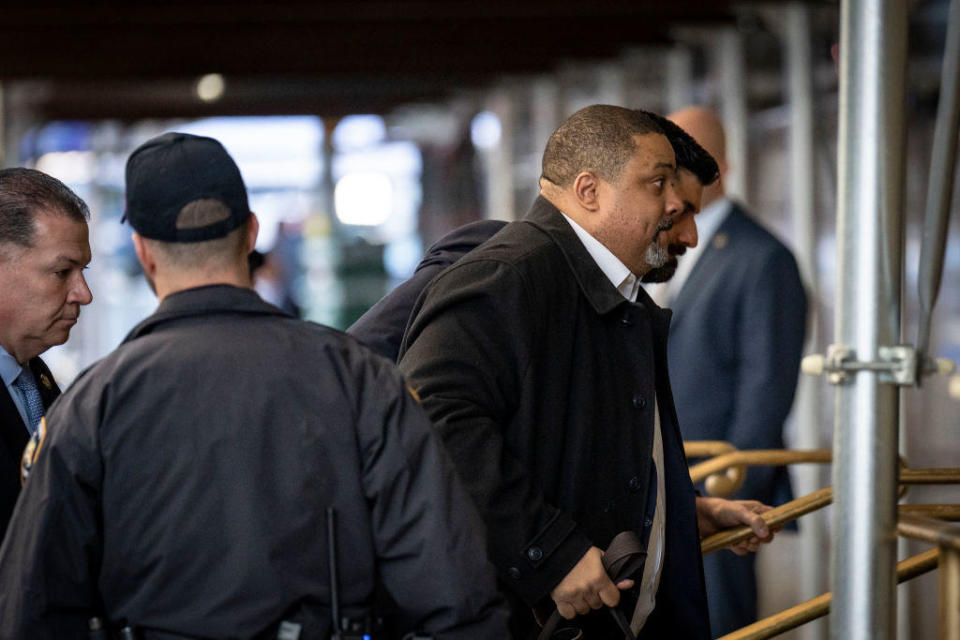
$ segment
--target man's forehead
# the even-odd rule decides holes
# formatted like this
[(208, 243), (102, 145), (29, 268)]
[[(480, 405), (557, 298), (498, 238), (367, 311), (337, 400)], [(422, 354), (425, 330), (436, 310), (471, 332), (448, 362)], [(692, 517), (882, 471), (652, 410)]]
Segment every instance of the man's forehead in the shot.
[(46, 261), (71, 261), (85, 264), (89, 259), (90, 251), (88, 226), (85, 221), (77, 220), (67, 216), (53, 213), (43, 213), (36, 216), (37, 227), (34, 237), (33, 247), (27, 249), (31, 253), (41, 254)]
[(668, 140), (663, 134), (655, 133), (635, 134), (633, 137), (636, 149), (636, 155), (643, 163), (651, 168), (661, 168), (675, 170), (675, 155), (673, 149)]

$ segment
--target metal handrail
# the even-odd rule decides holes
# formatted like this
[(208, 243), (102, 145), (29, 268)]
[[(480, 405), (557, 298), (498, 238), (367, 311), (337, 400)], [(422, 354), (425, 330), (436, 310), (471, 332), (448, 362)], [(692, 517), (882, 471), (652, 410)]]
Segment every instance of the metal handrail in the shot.
[[(802, 463), (831, 463), (832, 451), (828, 449), (800, 450), (737, 450), (732, 444), (722, 441), (691, 441), (683, 443), (687, 457), (714, 457), (691, 466), (689, 472), (692, 482), (697, 483), (704, 481), (707, 493), (714, 496), (726, 497), (732, 495), (741, 487), (746, 475), (746, 466), (777, 466)], [(901, 459), (900, 483), (905, 485), (924, 484), (960, 484), (960, 468), (909, 469)]]
[(832, 451), (828, 449), (804, 450), (747, 450), (743, 451), (735, 449), (694, 465), (690, 469), (691, 480), (696, 483), (706, 480), (706, 490), (712, 495), (724, 497), (734, 494), (741, 486), (745, 478), (745, 466), (778, 466), (801, 463), (828, 463), (832, 461)]
[(775, 449), (771, 450), (735, 450), (722, 454), (700, 463), (693, 465), (690, 469), (691, 480), (698, 482), (712, 474), (721, 472), (734, 465), (757, 466), (777, 466), (801, 463), (830, 463), (832, 459), (832, 451), (828, 449), (798, 450)]
[[(833, 487), (827, 487), (769, 510), (761, 515), (769, 527), (774, 528), (796, 519), (805, 514), (814, 511), (830, 504), (833, 498)], [(744, 525), (719, 532), (704, 539), (701, 543), (701, 549), (703, 556), (714, 552), (747, 539), (753, 535), (752, 530), (749, 526)]]
[(899, 481), (901, 484), (924, 485), (960, 484), (960, 468), (901, 468)]
[[(828, 592), (726, 635), (717, 640), (762, 640), (773, 637), (829, 614), (833, 594)], [(932, 549), (899, 562), (897, 566), (897, 583), (903, 582), (928, 572), (937, 567), (939, 558), (938, 549)]]
[[(833, 487), (826, 487), (808, 495), (786, 503), (760, 515), (771, 528), (779, 526), (832, 503)], [(900, 485), (919, 484), (960, 484), (960, 469), (900, 469)], [(753, 535), (750, 527), (745, 525), (724, 530), (702, 540), (701, 545), (703, 556), (747, 539)], [(960, 505), (900, 505), (913, 508), (918, 512), (926, 510), (918, 507), (932, 508), (956, 514), (960, 512)], [(912, 517), (920, 517), (915, 514), (903, 514)]]
[(960, 552), (960, 526), (933, 518), (926, 517), (910, 514), (901, 514), (898, 523), (898, 533), (903, 536), (928, 542)]
[(697, 440), (699, 441), (684, 441), (684, 451), (687, 458), (701, 458), (717, 456), (737, 450), (737, 448), (729, 442), (723, 441)]
[[(901, 535), (939, 544), (938, 548), (901, 561), (897, 566), (897, 581), (902, 582), (927, 572), (940, 564), (940, 620), (941, 638), (960, 638), (960, 526), (943, 521), (960, 519), (960, 505), (950, 504), (898, 505), (899, 520), (898, 530)], [(792, 462), (829, 462), (830, 452), (822, 450), (802, 451), (780, 451), (776, 450), (738, 451), (728, 443), (711, 441), (685, 444), (685, 451), (691, 456), (719, 453), (715, 458), (691, 467), (691, 477), (694, 481), (729, 470), (733, 466), (788, 464)], [(724, 636), (720, 640), (756, 640), (773, 637), (829, 613), (833, 594), (827, 593)], [(827, 487), (760, 514), (769, 527), (775, 528), (832, 503), (833, 487)], [(908, 485), (960, 484), (960, 468), (930, 468), (912, 469), (902, 466), (899, 470), (899, 482), (902, 495)], [(703, 556), (747, 539), (754, 534), (748, 525), (722, 531), (701, 541)]]
[(948, 521), (960, 521), (960, 505), (956, 504), (903, 504), (898, 506), (901, 519), (906, 515), (916, 515)]
[(938, 545), (940, 560), (939, 590), (940, 610), (939, 620), (940, 638), (954, 640), (960, 637), (960, 526), (931, 518), (914, 515), (901, 515), (898, 524), (898, 534)]

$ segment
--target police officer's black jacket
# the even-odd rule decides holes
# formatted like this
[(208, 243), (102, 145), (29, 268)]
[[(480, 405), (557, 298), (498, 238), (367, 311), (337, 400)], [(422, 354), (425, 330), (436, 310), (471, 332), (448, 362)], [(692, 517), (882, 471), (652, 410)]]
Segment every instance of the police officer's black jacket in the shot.
[(276, 622), (298, 601), (329, 607), (326, 507), (333, 506), (338, 515), (341, 600), (349, 616), (367, 611), (377, 573), (402, 609), (437, 638), (503, 638), (507, 614), (498, 608), (493, 571), (486, 562), (479, 522), (426, 420), (395, 367), (340, 332), (290, 318), (248, 290), (222, 285), (185, 290), (165, 298), (156, 313), (136, 327), (116, 351), (83, 373), (50, 410), (48, 434), (18, 504), (0, 556), (0, 638), (84, 638), (88, 617), (103, 610), (111, 621), (207, 638), (249, 637)]
[(666, 345), (670, 313), (659, 308), (641, 291), (638, 303), (627, 302), (607, 278), (552, 203), (539, 197), (526, 219), (512, 223), (436, 277), (421, 296), (402, 345), (400, 367), (420, 396), (487, 524), (491, 557), (505, 587), (531, 605), (541, 602), (592, 545), (605, 549), (619, 531), (644, 529), (650, 474), (655, 402), (659, 404), (664, 446), (666, 497), (666, 555), (655, 609), (644, 630), (646, 637), (709, 638), (693, 487), (690, 481), (667, 374)]

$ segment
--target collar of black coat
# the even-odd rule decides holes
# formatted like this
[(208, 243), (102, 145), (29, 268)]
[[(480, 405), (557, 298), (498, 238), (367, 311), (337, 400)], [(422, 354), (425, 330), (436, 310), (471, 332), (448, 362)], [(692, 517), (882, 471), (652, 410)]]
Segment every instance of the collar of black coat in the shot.
[[(605, 314), (622, 304), (630, 304), (605, 275), (559, 210), (546, 198), (539, 195), (523, 221), (532, 224), (546, 233), (561, 250), (584, 295), (598, 314)], [(670, 310), (658, 307), (640, 286), (636, 304), (650, 312), (653, 317), (664, 322), (668, 327), (671, 315)]]
[(156, 326), (168, 321), (193, 316), (209, 315), (219, 313), (236, 313), (243, 314), (289, 316), (287, 313), (263, 301), (257, 293), (251, 289), (222, 284), (216, 284), (182, 290), (164, 297), (156, 312), (134, 327), (123, 341), (124, 343), (151, 332)]

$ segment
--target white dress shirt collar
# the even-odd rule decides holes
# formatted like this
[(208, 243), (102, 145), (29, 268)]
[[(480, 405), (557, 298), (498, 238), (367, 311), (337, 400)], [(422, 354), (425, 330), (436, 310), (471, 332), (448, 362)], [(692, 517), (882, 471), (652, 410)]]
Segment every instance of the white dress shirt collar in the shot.
[(26, 401), (21, 392), (14, 383), (20, 374), (28, 365), (21, 366), (14, 357), (7, 352), (1, 345), (0, 347), (0, 375), (10, 397), (18, 411), (25, 426), (29, 423)]
[(712, 202), (699, 213), (695, 217), (698, 234), (698, 245), (697, 249), (700, 249), (709, 243), (717, 230), (725, 220), (731, 211), (734, 203), (724, 195)]
[(596, 264), (622, 296), (632, 302), (636, 302), (640, 281), (608, 248), (568, 216), (561, 212), (561, 214), (570, 225)]
[(4, 384), (8, 386), (13, 384), (15, 380), (20, 374), (23, 368), (12, 355), (11, 355), (0, 345), (0, 378), (2, 378)]

